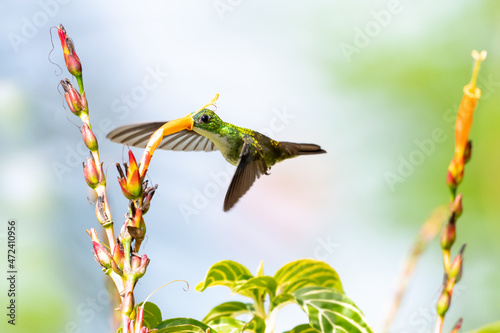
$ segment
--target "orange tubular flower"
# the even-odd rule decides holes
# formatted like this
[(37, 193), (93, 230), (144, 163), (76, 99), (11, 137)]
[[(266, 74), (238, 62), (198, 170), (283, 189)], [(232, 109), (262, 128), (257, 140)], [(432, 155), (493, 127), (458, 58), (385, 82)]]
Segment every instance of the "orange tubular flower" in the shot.
[(74, 46), (72, 40), (68, 36), (62, 24), (57, 27), (59, 37), (60, 39), (67, 68), (70, 73), (76, 77), (81, 76), (82, 72), (82, 66), (80, 60), (75, 51)]
[(475, 65), (470, 83), (463, 88), (464, 94), (458, 111), (455, 130), (455, 154), (448, 168), (447, 183), (454, 194), (457, 187), (463, 179), (464, 165), (468, 160), (470, 158), (471, 146), (469, 139), (469, 134), (474, 112), (477, 102), (481, 95), (480, 89), (476, 87), (476, 82), (480, 64), (486, 57), (486, 50), (479, 53), (475, 49), (472, 53), (472, 55), (475, 60)]

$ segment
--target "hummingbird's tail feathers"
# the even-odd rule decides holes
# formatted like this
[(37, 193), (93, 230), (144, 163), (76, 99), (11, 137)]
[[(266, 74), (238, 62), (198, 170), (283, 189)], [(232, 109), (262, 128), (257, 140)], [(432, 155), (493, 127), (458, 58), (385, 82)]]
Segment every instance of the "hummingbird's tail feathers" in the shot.
[[(106, 137), (114, 142), (140, 148), (145, 148), (152, 134), (167, 122), (150, 122), (148, 123), (140, 123), (122, 126), (115, 129), (109, 133)], [(216, 151), (217, 149), (211, 140), (191, 130), (183, 130), (166, 136), (165, 136), (158, 147), (159, 149), (179, 151)]]
[(307, 155), (322, 154), (327, 152), (318, 145), (314, 144), (303, 143), (281, 142), (280, 142), (283, 147), (289, 152), (290, 156), (305, 155)]

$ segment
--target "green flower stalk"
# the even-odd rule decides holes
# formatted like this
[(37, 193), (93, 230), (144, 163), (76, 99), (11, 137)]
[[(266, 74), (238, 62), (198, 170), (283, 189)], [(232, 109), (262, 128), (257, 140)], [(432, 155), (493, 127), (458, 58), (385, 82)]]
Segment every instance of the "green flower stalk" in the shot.
[[(142, 326), (142, 317), (136, 319), (134, 289), (139, 279), (144, 276), (150, 261), (146, 255), (139, 256), (137, 253), (145, 235), (146, 227), (143, 216), (149, 209), (151, 200), (157, 187), (148, 187), (147, 182), (143, 182), (147, 169), (140, 170), (133, 153), (129, 150), (129, 163), (125, 165), (125, 173), (119, 168), (120, 175), (117, 179), (125, 197), (130, 200), (127, 217), (121, 229), (119, 237), (115, 239), (113, 228), (113, 222), (106, 195), (106, 180), (99, 154), (99, 145), (91, 126), (88, 105), (82, 78), (82, 66), (79, 58), (76, 54), (73, 42), (68, 36), (64, 28), (61, 24), (57, 29), (62, 46), (67, 69), (78, 81), (78, 90), (73, 87), (69, 79), (62, 80), (61, 84), (64, 90), (64, 97), (71, 112), (81, 119), (82, 123), (81, 131), (83, 140), (91, 155), (83, 165), (84, 178), (90, 188), (96, 191), (97, 197), (95, 210), (97, 219), (106, 231), (109, 247), (99, 241), (96, 230), (92, 228), (88, 232), (92, 239), (95, 260), (99, 263), (103, 270), (113, 281), (121, 298), (122, 333), (137, 332), (148, 332), (147, 327)], [(152, 152), (146, 151), (143, 158), (151, 160)]]
[[(451, 303), (454, 287), (457, 282), (461, 279), (463, 268), (463, 255), (465, 248), (465, 243), (461, 248), (459, 252), (452, 262), (451, 257), (451, 250), (456, 238), (456, 224), (458, 219), (462, 214), (462, 194), (457, 194), (458, 187), (463, 180), (465, 164), (470, 160), (472, 151), (472, 144), (469, 138), (469, 134), (472, 123), (473, 115), (477, 102), (481, 95), (481, 91), (476, 85), (477, 77), (481, 63), (486, 57), (486, 50), (479, 53), (474, 50), (471, 54), (475, 61), (474, 69), (470, 83), (463, 87), (464, 94), (458, 111), (455, 129), (455, 150), (453, 158), (449, 164), (446, 181), (451, 193), (451, 200), (449, 210), (449, 218), (442, 230), (441, 237), (441, 245), (443, 258), (444, 276), (443, 291), (437, 303), (437, 319), (435, 329), (435, 333), (441, 333), (443, 329), (444, 319)], [(463, 320), (459, 320), (452, 332), (457, 332), (461, 326)]]

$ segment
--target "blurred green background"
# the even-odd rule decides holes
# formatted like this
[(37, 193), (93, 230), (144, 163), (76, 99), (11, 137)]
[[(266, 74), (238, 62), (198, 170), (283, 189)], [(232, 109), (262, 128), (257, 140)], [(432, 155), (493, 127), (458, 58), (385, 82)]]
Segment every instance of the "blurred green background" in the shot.
[[(402, 265), (418, 230), (435, 206), (446, 204), (449, 197), (444, 180), (453, 153), (454, 117), (472, 70), (471, 49), (489, 51), (481, 69), (478, 84), (483, 92), (472, 123), (473, 155), (460, 190), (464, 196), (464, 215), (459, 219), (457, 245), (467, 243), (465, 267), (445, 323), (447, 332), (459, 317), (464, 316), (464, 332), (500, 318), (500, 192), (499, 167), (500, 37), (499, 2), (413, 1), (251, 1), (239, 0), (118, 2), (45, 0), (0, 2), (0, 123), (1, 153), (0, 174), (0, 251), (6, 252), (5, 233), (9, 217), (18, 220), (18, 314), (16, 327), (9, 326), (4, 313), (0, 325), (2, 332), (77, 332), (110, 331), (110, 306), (103, 275), (92, 256), (90, 239), (84, 231), (97, 225), (80, 164), (88, 154), (82, 146), (78, 119), (64, 108), (59, 81), (69, 75), (51, 62), (65, 66), (54, 26), (63, 22), (83, 63), (84, 78), (93, 126), (100, 139), (101, 154), (108, 176), (108, 188), (116, 230), (122, 224), (127, 204), (117, 185), (114, 163), (124, 161), (125, 149), (102, 138), (111, 128), (131, 122), (174, 119), (198, 109), (219, 92), (218, 113), (224, 121), (264, 132), (279, 140), (319, 143), (329, 154), (300, 158), (274, 166), (269, 177), (261, 178), (230, 213), (223, 213), (222, 206), (226, 186), (217, 186), (214, 177), (228, 171), (227, 164), (219, 153), (157, 152), (148, 175), (159, 188), (146, 219), (149, 234), (142, 251), (152, 259), (147, 273), (135, 290), (138, 302), (159, 286), (174, 279), (186, 279), (192, 288), (185, 293), (180, 284), (168, 286), (151, 299), (161, 307), (164, 317), (186, 316), (202, 319), (211, 307), (230, 299), (229, 291), (221, 287), (198, 294), (194, 289), (212, 263), (225, 259), (237, 260), (254, 271), (262, 259), (268, 275), (289, 261), (309, 257), (325, 260), (339, 272), (347, 294), (364, 312), (375, 331), (379, 331), (390, 306)], [(391, 332), (428, 332), (434, 328), (436, 303), (442, 278), (441, 251), (435, 239), (421, 259)], [(307, 320), (298, 308), (291, 307), (279, 315), (277, 333)], [(413, 157), (410, 168), (403, 172), (400, 183), (387, 182), (388, 173), (396, 173)], [(8, 303), (6, 279), (0, 279), (1, 309)], [(430, 141), (435, 130), (444, 132), (444, 142)], [(5, 273), (7, 261), (2, 259), (0, 269)], [(55, 48), (51, 54), (51, 32)]]

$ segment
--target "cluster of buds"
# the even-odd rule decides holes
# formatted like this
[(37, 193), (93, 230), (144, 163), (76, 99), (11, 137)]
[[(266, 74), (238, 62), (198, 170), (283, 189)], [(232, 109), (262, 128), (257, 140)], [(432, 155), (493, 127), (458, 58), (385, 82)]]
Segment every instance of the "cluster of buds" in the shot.
[(145, 273), (150, 261), (148, 257), (144, 253), (141, 257), (134, 253), (130, 254), (132, 259), (128, 263), (126, 259), (128, 251), (120, 242), (116, 243), (111, 253), (108, 250), (101, 242), (98, 237), (96, 230), (92, 228), (88, 232), (91, 238), (94, 251), (94, 258), (101, 266), (104, 272), (112, 278), (116, 285), (121, 296), (132, 292), (136, 283)]
[[(143, 313), (137, 317), (134, 295), (134, 288), (137, 282), (145, 273), (150, 261), (146, 255), (138, 255), (140, 245), (145, 236), (146, 228), (143, 216), (149, 209), (151, 200), (158, 186), (148, 187), (148, 182), (144, 180), (148, 165), (151, 159), (154, 149), (147, 150), (143, 156), (146, 162), (140, 169), (133, 154), (130, 150), (128, 164), (124, 164), (125, 172), (118, 166), (119, 175), (118, 182), (125, 197), (130, 200), (127, 216), (118, 238), (115, 239), (112, 220), (106, 194), (106, 182), (99, 154), (99, 145), (90, 123), (88, 103), (84, 88), (82, 76), (82, 65), (76, 53), (73, 42), (62, 25), (57, 27), (67, 69), (76, 79), (78, 83), (77, 89), (72, 85), (69, 79), (62, 80), (61, 84), (64, 90), (64, 97), (71, 112), (82, 120), (81, 132), (83, 141), (90, 152), (90, 156), (83, 165), (84, 176), (86, 183), (98, 194), (95, 207), (97, 219), (106, 231), (109, 248), (99, 240), (96, 230), (92, 228), (88, 232), (92, 240), (95, 260), (99, 263), (103, 270), (114, 282), (121, 298), (122, 331), (125, 333), (134, 332), (146, 333), (148, 329), (142, 326)], [(161, 142), (163, 135), (159, 131), (154, 142), (155, 148)], [(132, 241), (136, 242), (132, 249)]]
[[(454, 156), (449, 165), (447, 173), (446, 181), (451, 193), (452, 198), (449, 209), (449, 218), (447, 223), (443, 227), (441, 235), (441, 246), (443, 255), (444, 277), (442, 292), (436, 305), (438, 317), (436, 325), (436, 332), (441, 333), (445, 315), (449, 309), (455, 284), (459, 282), (462, 275), (465, 244), (462, 247), (452, 263), (451, 258), (451, 249), (456, 239), (456, 223), (458, 219), (462, 214), (463, 209), (462, 204), (462, 194), (457, 194), (457, 188), (463, 179), (464, 173), (464, 166), (471, 159), (472, 144), (469, 138), (469, 134), (472, 123), (473, 115), (477, 102), (481, 95), (481, 91), (476, 85), (477, 76), (481, 62), (486, 58), (486, 51), (478, 52), (473, 50), (472, 55), (475, 60), (475, 65), (470, 83), (463, 88), (464, 94), (458, 111), (455, 128), (455, 149)], [(457, 333), (463, 321), (460, 319), (452, 331)]]

